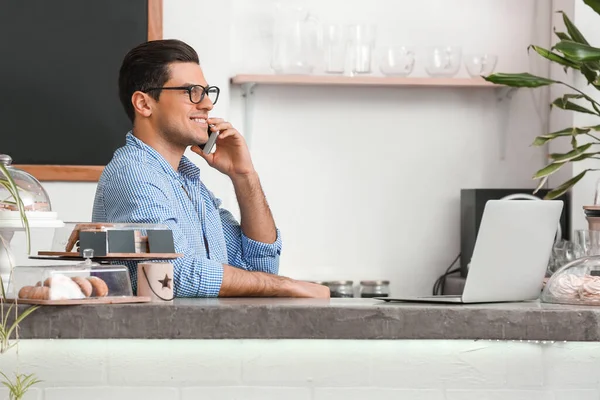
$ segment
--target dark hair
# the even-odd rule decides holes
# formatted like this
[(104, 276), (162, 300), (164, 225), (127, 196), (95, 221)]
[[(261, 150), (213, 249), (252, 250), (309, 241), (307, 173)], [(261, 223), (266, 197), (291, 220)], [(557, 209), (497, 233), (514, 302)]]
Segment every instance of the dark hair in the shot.
[[(130, 50), (124, 58), (119, 73), (119, 97), (129, 118), (133, 124), (135, 113), (130, 99), (135, 91), (144, 91), (152, 87), (161, 87), (170, 79), (169, 64), (175, 62), (193, 62), (199, 65), (199, 59), (195, 50), (185, 43), (179, 40), (170, 39), (168, 40), (158, 40), (145, 42)], [(158, 100), (161, 91), (155, 91), (148, 94)]]

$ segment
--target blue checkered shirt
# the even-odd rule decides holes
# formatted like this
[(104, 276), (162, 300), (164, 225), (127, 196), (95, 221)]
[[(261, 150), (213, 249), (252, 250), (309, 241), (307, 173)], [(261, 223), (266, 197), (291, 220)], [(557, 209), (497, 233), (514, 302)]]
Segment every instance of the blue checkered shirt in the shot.
[[(154, 149), (138, 139), (129, 132), (126, 137), (126, 144), (117, 150), (100, 177), (95, 197), (92, 222), (162, 223), (172, 230), (176, 252), (185, 254), (181, 258), (174, 260), (174, 289), (176, 297), (216, 297), (219, 293), (223, 277), (223, 264), (227, 264), (246, 270), (278, 274), (281, 239), (278, 229), (276, 242), (268, 244), (255, 241), (245, 236), (238, 223), (230, 212), (220, 207), (221, 203), (206, 187), (201, 181), (199, 168), (183, 155), (178, 172)], [(137, 263), (127, 262), (134, 291), (137, 285)], [(205, 238), (208, 245), (206, 249)]]

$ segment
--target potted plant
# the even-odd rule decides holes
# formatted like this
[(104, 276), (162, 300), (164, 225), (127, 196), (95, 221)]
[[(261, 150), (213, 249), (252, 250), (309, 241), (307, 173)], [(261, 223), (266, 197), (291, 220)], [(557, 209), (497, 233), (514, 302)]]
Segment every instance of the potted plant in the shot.
[[(600, 103), (580, 90), (564, 82), (534, 75), (527, 73), (496, 73), (482, 78), (492, 83), (519, 88), (535, 88), (557, 84), (563, 85), (571, 89), (573, 93), (566, 94), (554, 100), (552, 106), (564, 110), (595, 115), (598, 119), (599, 125), (575, 127), (567, 127), (558, 131), (542, 135), (535, 138), (533, 145), (542, 146), (553, 140), (565, 139), (570, 140), (572, 149), (565, 153), (550, 154), (550, 163), (535, 173), (533, 179), (539, 179), (539, 183), (534, 193), (538, 191), (552, 174), (568, 163), (591, 159), (600, 159), (600, 152), (595, 145), (600, 145)], [(582, 74), (592, 87), (600, 91), (600, 48), (592, 46), (575, 25), (564, 12), (559, 11), (562, 15), (567, 32), (555, 32), (560, 41), (549, 50), (533, 45), (528, 46), (541, 56), (564, 67), (565, 72), (569, 69), (575, 70)], [(587, 172), (600, 169), (592, 169), (588, 168), (555, 188), (546, 195), (545, 199), (554, 199), (565, 193), (584, 177)], [(582, 1), (600, 15), (600, 0), (584, 0)], [(587, 140), (584, 144), (578, 143), (584, 136)]]
[[(20, 322), (38, 308), (37, 306), (31, 307), (19, 314), (16, 300), (5, 311), (6, 299), (7, 299), (4, 287), (4, 283), (0, 276), (0, 355), (4, 354), (13, 347), (18, 345), (18, 327)], [(19, 189), (12, 178), (6, 166), (0, 162), (0, 185), (4, 186), (9, 194), (8, 198), (0, 199), (0, 203), (11, 205), (16, 207), (20, 213), (21, 221), (25, 229), (28, 253), (30, 252), (30, 235), (29, 224), (23, 203), (19, 194)], [(3, 372), (0, 373), (4, 379), (1, 383), (9, 389), (9, 396), (10, 400), (21, 400), (30, 387), (39, 382), (33, 374), (23, 374), (18, 372), (14, 373), (14, 380), (10, 378)], [(8, 247), (0, 235), (0, 246)], [(9, 317), (14, 314), (14, 318), (10, 322)], [(11, 263), (11, 274), (14, 267)]]

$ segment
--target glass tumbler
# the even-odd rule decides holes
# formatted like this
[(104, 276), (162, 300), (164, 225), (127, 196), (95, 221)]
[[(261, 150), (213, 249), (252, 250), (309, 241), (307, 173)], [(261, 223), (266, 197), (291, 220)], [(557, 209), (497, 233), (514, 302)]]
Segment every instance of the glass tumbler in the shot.
[(575, 235), (574, 242), (582, 249), (585, 256), (595, 256), (600, 255), (600, 231), (580, 229), (575, 231)]
[(333, 74), (342, 74), (345, 72), (347, 56), (348, 39), (345, 27), (343, 25), (335, 24), (332, 24), (323, 26), (323, 41), (325, 64), (325, 72)]
[(353, 75), (360, 74), (367, 74), (371, 73), (372, 55), (376, 39), (376, 26), (371, 24), (357, 24), (349, 26), (349, 47), (351, 63), (351, 72)]

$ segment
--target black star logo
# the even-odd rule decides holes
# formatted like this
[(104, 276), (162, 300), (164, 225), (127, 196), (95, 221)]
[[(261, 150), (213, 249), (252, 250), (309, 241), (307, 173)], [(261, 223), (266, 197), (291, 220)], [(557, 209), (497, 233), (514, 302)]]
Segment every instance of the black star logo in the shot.
[(162, 289), (167, 288), (171, 289), (171, 283), (172, 279), (167, 276), (169, 275), (166, 274), (164, 279), (162, 280), (158, 280), (162, 285)]

